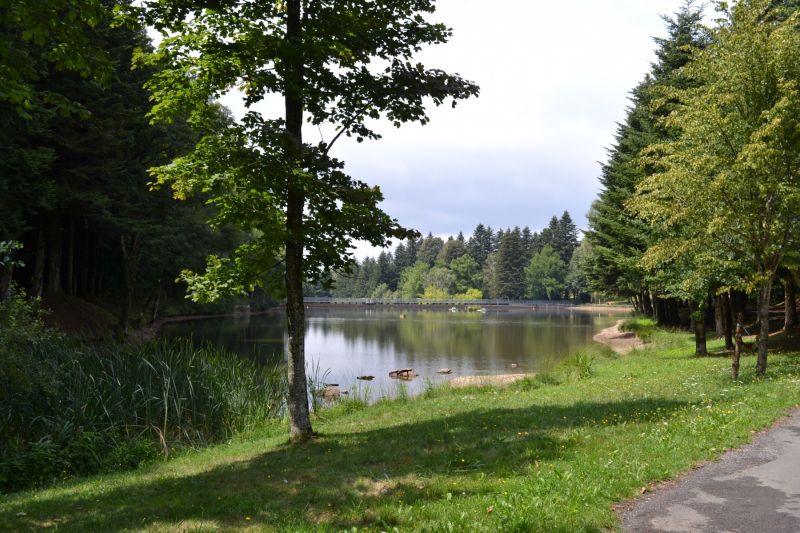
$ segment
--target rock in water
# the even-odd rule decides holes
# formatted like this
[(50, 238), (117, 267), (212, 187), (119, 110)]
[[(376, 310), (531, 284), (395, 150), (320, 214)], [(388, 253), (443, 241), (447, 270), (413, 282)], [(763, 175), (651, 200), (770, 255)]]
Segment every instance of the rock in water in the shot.
[(333, 384), (327, 385), (321, 389), (318, 390), (318, 395), (327, 400), (331, 400), (339, 398), (342, 393), (338, 385)]
[(442, 368), (437, 371), (438, 374), (451, 374), (452, 372), (452, 370), (448, 368)]
[(406, 369), (402, 369), (396, 370), (389, 372), (389, 377), (395, 379), (410, 380), (418, 376), (418, 374), (414, 372), (410, 367)]

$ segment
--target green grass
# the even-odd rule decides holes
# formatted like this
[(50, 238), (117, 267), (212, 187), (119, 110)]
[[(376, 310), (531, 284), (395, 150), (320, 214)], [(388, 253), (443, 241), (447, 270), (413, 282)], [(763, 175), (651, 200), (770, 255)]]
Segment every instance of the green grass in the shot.
[(231, 441), (132, 472), (94, 477), (43, 490), (4, 496), (0, 502), (0, 523), (11, 529), (27, 530), (50, 527), (65, 531), (121, 530), (192, 530), (339, 531), (343, 530), (408, 531), (602, 531), (617, 525), (612, 505), (640, 494), (657, 481), (668, 479), (749, 440), (753, 432), (772, 424), (800, 399), (800, 352), (771, 354), (768, 380), (753, 380), (754, 358), (744, 358), (741, 382), (731, 383), (728, 358), (695, 358), (690, 335), (653, 331), (653, 348), (622, 357), (586, 356), (558, 375), (528, 379), (506, 390), (430, 388), (421, 398), (381, 402), (368, 408), (358, 401), (320, 412), (314, 423), (321, 436), (304, 445), (286, 446), (285, 427), (277, 423)]
[(620, 326), (620, 330), (634, 333), (638, 337), (647, 342), (651, 341), (657, 329), (657, 323), (652, 319), (644, 317), (637, 317), (624, 320)]

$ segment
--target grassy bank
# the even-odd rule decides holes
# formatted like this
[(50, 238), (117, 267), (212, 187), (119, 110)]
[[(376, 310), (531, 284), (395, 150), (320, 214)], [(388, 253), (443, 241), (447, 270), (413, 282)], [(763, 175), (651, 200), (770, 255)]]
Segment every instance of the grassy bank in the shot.
[(534, 531), (599, 531), (616, 525), (612, 504), (646, 491), (652, 482), (667, 479), (748, 440), (752, 433), (774, 422), (800, 399), (800, 353), (789, 351), (771, 356), (769, 380), (753, 381), (753, 357), (746, 358), (741, 383), (731, 383), (727, 357), (694, 358), (689, 335), (654, 331), (652, 349), (619, 358), (583, 355), (559, 375), (524, 381), (505, 390), (435, 388), (418, 399), (386, 401), (370, 407), (354, 401), (322, 412), (315, 421), (321, 436), (304, 446), (285, 446), (285, 428), (276, 425), (200, 451), (129, 473), (101, 476), (45, 490), (5, 496), (0, 503), (0, 523), (19, 529), (54, 527), (69, 531), (122, 529), (183, 530), (245, 529), (275, 531), (319, 530)]

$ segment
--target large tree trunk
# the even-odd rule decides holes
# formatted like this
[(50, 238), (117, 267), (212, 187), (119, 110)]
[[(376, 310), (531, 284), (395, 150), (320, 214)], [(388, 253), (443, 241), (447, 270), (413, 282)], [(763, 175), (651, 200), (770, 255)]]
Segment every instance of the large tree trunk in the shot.
[(61, 212), (55, 211), (51, 214), (50, 221), (49, 243), (48, 264), (48, 272), (46, 292), (49, 294), (54, 294), (61, 291), (61, 270), (63, 242), (62, 235), (62, 225)]
[(119, 321), (119, 333), (123, 338), (127, 336), (130, 318), (131, 309), (138, 271), (140, 255), (140, 238), (138, 234), (120, 236), (120, 247), (122, 255), (122, 274), (123, 290)]
[(724, 307), (721, 295), (714, 295), (714, 312), (715, 332), (718, 337), (723, 336), (725, 332), (724, 317)]
[(756, 369), (756, 376), (761, 377), (765, 376), (767, 365), (767, 355), (769, 332), (769, 307), (771, 294), (772, 278), (763, 282), (758, 297), (758, 318), (760, 329), (758, 340), (758, 355)]
[(742, 341), (743, 330), (744, 312), (738, 312), (736, 319), (735, 346), (733, 354), (732, 367), (732, 380), (737, 381), (739, 377), (740, 362), (741, 354), (744, 348), (743, 339)]
[(69, 229), (69, 233), (67, 245), (66, 277), (65, 282), (66, 292), (71, 295), (75, 295), (75, 288), (74, 284), (75, 280), (74, 274), (75, 252), (75, 221), (74, 217), (70, 217)]
[(653, 309), (651, 300), (650, 295), (648, 291), (642, 291), (641, 299), (643, 304), (643, 312), (646, 316), (651, 317), (653, 316)]
[(705, 322), (705, 304), (698, 304), (694, 302), (690, 302), (691, 323), (695, 338), (695, 355), (700, 356), (706, 356), (707, 354), (706, 329)]
[[(287, 215), (286, 268), (285, 279), (287, 300), (286, 304), (288, 336), (288, 405), (290, 424), (290, 440), (295, 442), (307, 440), (313, 433), (310, 419), (304, 348), (304, 331), (305, 327), (303, 293), (304, 258), (303, 217), (305, 198), (302, 184), (298, 183), (295, 177), (290, 175), (288, 188)], [(301, 0), (287, 0), (287, 25), (286, 38), (290, 50), (287, 60), (287, 81), (284, 95), (287, 133), (287, 149), (295, 162), (302, 158), (303, 88), (304, 83), (303, 60), (300, 46), (301, 32)]]
[(41, 217), (38, 229), (34, 265), (34, 272), (32, 286), (33, 295), (37, 297), (42, 297), (44, 290), (44, 278), (46, 255), (46, 242), (43, 217)]
[(785, 306), (784, 331), (789, 331), (796, 327), (797, 323), (796, 298), (796, 286), (794, 277), (791, 272), (788, 272), (784, 280)]
[(723, 308), (723, 320), (725, 343), (726, 350), (730, 351), (734, 350), (733, 333), (733, 311), (729, 293), (726, 293), (720, 296)]

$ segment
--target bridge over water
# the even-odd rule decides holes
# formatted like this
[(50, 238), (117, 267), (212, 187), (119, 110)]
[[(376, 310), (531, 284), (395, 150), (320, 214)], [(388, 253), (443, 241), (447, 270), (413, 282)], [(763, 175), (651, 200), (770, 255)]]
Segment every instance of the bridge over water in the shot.
[(314, 306), (325, 306), (329, 305), (344, 306), (374, 305), (379, 306), (412, 306), (416, 305), (433, 306), (482, 307), (506, 307), (529, 308), (558, 307), (578, 306), (579, 302), (572, 300), (520, 300), (498, 299), (475, 299), (471, 300), (455, 299), (431, 299), (413, 298), (409, 299), (397, 298), (347, 298), (325, 297), (305, 297), (304, 304)]

